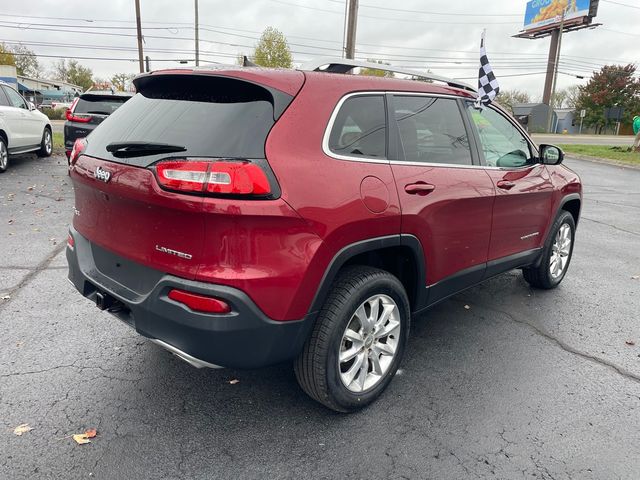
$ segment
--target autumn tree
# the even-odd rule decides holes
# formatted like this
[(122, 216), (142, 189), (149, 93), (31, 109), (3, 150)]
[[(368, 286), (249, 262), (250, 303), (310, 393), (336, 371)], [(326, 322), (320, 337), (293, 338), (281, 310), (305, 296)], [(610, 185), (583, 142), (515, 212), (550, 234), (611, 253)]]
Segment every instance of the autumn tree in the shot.
[(93, 75), (92, 70), (79, 64), (76, 60), (69, 60), (68, 62), (64, 59), (62, 59), (54, 64), (54, 71), (53, 73), (56, 78), (63, 81), (83, 87), (85, 90), (92, 86), (93, 82)]
[(116, 73), (111, 78), (111, 82), (115, 89), (119, 91), (125, 91), (128, 84), (132, 81), (135, 76), (134, 74), (120, 73)]
[[(360, 68), (360, 74), (363, 75), (393, 78), (394, 76), (393, 72), (386, 71), (373, 68)], [(376, 63), (382, 65), (391, 65), (380, 60), (376, 60), (368, 59), (367, 61), (371, 63)]]
[(527, 92), (515, 89), (511, 90), (504, 90), (500, 90), (500, 91), (497, 97), (497, 100), (499, 104), (511, 111), (513, 111), (513, 106), (517, 104), (522, 104), (531, 103), (531, 97)]
[(252, 61), (258, 65), (266, 67), (279, 68), (292, 68), (293, 64), (292, 55), (285, 36), (279, 31), (272, 27), (267, 27), (264, 31), (255, 49)]
[(6, 65), (15, 66), (15, 58), (11, 51), (4, 43), (0, 43), (0, 65)]
[(580, 94), (577, 102), (576, 109), (582, 109), (586, 110), (585, 124), (596, 128), (599, 134), (606, 126), (613, 125), (613, 121), (607, 120), (605, 116), (605, 109), (616, 106), (624, 108), (624, 112), (621, 123), (631, 123), (633, 116), (640, 113), (640, 79), (635, 77), (636, 65), (630, 64), (625, 66), (619, 65), (611, 65), (603, 67), (599, 72), (595, 72), (587, 84), (580, 88)]
[(42, 76), (42, 70), (36, 56), (33, 51), (21, 44), (11, 47), (11, 51), (14, 56), (17, 73), (19, 75), (36, 78)]

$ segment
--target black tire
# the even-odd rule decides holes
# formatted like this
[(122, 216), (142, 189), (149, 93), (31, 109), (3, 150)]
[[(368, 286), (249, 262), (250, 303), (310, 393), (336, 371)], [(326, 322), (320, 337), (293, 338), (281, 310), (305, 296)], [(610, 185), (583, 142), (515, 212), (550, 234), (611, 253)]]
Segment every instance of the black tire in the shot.
[[(404, 287), (396, 277), (385, 271), (365, 266), (351, 266), (341, 272), (334, 283), (329, 295), (318, 316), (312, 334), (305, 344), (302, 352), (294, 363), (295, 374), (299, 384), (308, 395), (329, 408), (339, 412), (351, 412), (362, 408), (376, 400), (386, 388), (393, 378), (402, 359), (407, 343), (410, 325), (410, 307)], [(385, 373), (379, 377), (371, 387), (357, 393), (350, 391), (341, 380), (339, 357), (343, 336), (357, 309), (376, 294), (391, 298), (398, 308), (397, 315), (400, 327), (395, 353)], [(373, 368), (367, 356), (367, 369)], [(362, 350), (367, 349), (365, 341)], [(375, 355), (374, 352), (362, 355)]]
[(0, 135), (0, 173), (4, 172), (8, 169), (9, 163), (9, 159), (8, 146), (6, 141), (4, 137)]
[[(575, 242), (575, 234), (576, 226), (572, 214), (564, 210), (559, 213), (550, 230), (538, 265), (529, 267), (523, 269), (523, 275), (526, 281), (533, 287), (543, 289), (551, 289), (555, 288), (561, 283), (567, 272), (569, 267)], [(567, 225), (570, 228), (571, 242), (570, 248), (566, 264), (560, 275), (554, 278), (551, 273), (550, 269), (554, 243), (559, 232), (563, 225)]]
[(47, 127), (45, 127), (42, 138), (41, 143), (41, 147), (37, 152), (37, 156), (42, 157), (48, 157), (52, 155), (53, 149), (53, 139), (51, 130)]

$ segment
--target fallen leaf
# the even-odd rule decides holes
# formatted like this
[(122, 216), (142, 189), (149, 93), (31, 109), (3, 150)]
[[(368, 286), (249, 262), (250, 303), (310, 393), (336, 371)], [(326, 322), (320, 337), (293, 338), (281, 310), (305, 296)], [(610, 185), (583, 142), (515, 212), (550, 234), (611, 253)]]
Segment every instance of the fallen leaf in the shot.
[(640, 279), (640, 275), (635, 275), (631, 277), (632, 280), (636, 280)]
[(11, 298), (10, 295), (5, 295), (1, 297), (0, 298), (2, 300), (9, 300)]
[(91, 442), (87, 436), (87, 435), (83, 433), (84, 434), (74, 434), (73, 437), (74, 441), (79, 445), (87, 444)]
[(8, 224), (13, 224), (14, 220), (13, 219), (9, 219), (8, 222)]
[(85, 434), (88, 438), (92, 438), (96, 437), (97, 433), (97, 431), (94, 427), (93, 429), (90, 429), (86, 430)]
[(234, 385), (239, 383), (240, 381), (237, 379), (233, 379), (229, 381), (229, 384)]
[(635, 346), (635, 341), (631, 340), (627, 340), (625, 343), (627, 344), (625, 345), (631, 346)]
[(30, 427), (29, 424), (25, 423), (18, 426), (14, 429), (13, 433), (18, 436), (21, 436), (22, 434), (30, 431), (33, 430), (33, 427)]
[(466, 305), (463, 307), (467, 310), (469, 310), (472, 308), (468, 305)]

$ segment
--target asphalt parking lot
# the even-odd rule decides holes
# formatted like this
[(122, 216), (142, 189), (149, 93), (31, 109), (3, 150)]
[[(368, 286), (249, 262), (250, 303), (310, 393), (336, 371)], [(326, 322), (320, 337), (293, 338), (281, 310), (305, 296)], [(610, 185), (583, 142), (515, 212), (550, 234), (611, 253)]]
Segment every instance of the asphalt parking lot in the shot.
[[(0, 339), (0, 478), (164, 478), (168, 479), (265, 478), (599, 479), (638, 479), (640, 468), (640, 282), (640, 242), (640, 171), (589, 162), (566, 160), (583, 178), (586, 199), (571, 268), (561, 288), (550, 292), (531, 290), (517, 271), (489, 281), (448, 300), (414, 323), (408, 351), (399, 374), (380, 401), (359, 414), (338, 415), (309, 400), (299, 389), (289, 364), (256, 371), (197, 370), (147, 341), (76, 293), (66, 280), (64, 249), (67, 225), (72, 215), (73, 197), (64, 157), (41, 159), (25, 156), (16, 158), (8, 172), (0, 176)], [(77, 445), (70, 436), (95, 427), (98, 435), (88, 445)], [(12, 429), (27, 422), (34, 429), (17, 437)]]

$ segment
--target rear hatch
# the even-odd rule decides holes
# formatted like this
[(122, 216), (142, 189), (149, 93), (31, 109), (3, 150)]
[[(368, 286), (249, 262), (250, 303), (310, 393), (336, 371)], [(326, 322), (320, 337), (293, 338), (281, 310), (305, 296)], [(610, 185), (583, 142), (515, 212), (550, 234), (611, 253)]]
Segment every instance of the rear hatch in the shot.
[[(136, 80), (137, 94), (104, 120), (86, 139), (86, 146), (70, 169), (75, 188), (76, 213), (73, 225), (78, 232), (103, 249), (147, 266), (188, 279), (196, 278), (205, 243), (205, 226), (211, 223), (211, 205), (206, 212), (202, 203), (219, 197), (221, 204), (228, 205), (230, 199), (263, 201), (279, 197), (277, 184), (265, 158), (264, 147), (267, 135), (278, 117), (294, 97), (276, 89), (238, 78), (207, 74), (166, 73), (144, 76)], [(249, 171), (249, 180), (257, 168), (258, 177), (268, 183), (265, 189), (243, 190), (246, 181), (235, 191), (236, 177)], [(238, 211), (224, 207), (218, 214), (233, 215)], [(207, 186), (197, 183), (206, 177)], [(224, 183), (232, 179), (232, 186)]]

